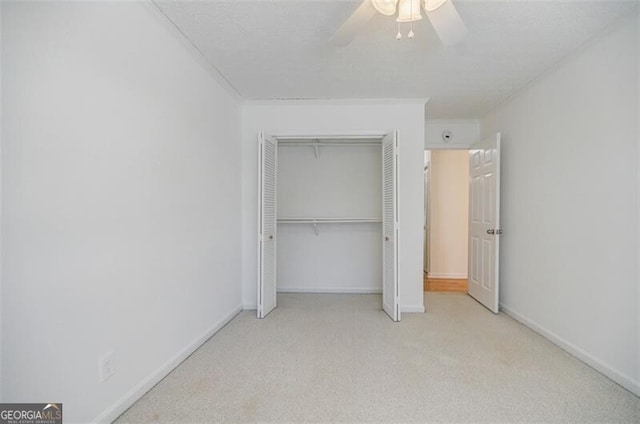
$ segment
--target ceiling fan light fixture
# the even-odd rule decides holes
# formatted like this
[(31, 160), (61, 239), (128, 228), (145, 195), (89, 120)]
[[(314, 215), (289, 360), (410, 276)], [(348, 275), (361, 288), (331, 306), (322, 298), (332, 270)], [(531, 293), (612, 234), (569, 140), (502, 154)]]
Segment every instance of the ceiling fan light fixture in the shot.
[(442, 6), (447, 0), (425, 0), (424, 5), (424, 7), (427, 12), (431, 12), (436, 10)]
[(386, 16), (390, 16), (394, 15), (396, 11), (396, 6), (399, 0), (371, 0), (374, 7), (378, 12)]
[(398, 4), (398, 16), (396, 22), (402, 23), (403, 22), (412, 22), (420, 20), (423, 18), (420, 11), (421, 0), (400, 0)]

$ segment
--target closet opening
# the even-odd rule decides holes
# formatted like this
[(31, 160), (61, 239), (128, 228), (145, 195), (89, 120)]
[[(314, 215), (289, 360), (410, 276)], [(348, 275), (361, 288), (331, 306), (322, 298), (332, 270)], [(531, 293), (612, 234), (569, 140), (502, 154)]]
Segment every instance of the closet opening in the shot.
[(397, 268), (398, 210), (397, 148), (398, 142), (397, 131), (393, 132), (345, 134), (260, 134), (258, 268), (258, 317), (263, 318), (277, 306), (277, 293), (306, 293), (381, 294), (381, 308), (395, 321), (399, 321)]

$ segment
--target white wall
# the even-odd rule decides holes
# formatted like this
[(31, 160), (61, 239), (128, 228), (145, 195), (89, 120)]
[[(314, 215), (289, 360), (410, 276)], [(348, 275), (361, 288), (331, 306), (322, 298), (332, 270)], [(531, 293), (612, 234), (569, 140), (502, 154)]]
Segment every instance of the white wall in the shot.
[[(3, 3), (0, 1), (0, 223), (2, 222), (2, 145), (3, 147), (2, 138), (3, 119), (2, 106), (2, 56), (1, 52), (3, 51), (2, 34), (2, 13)], [(3, 297), (2, 270), (2, 256), (1, 252), (3, 251), (2, 242), (2, 226), (0, 225), (0, 402), (4, 402), (3, 393), (3, 380), (2, 363), (3, 341), (2, 330), (3, 326), (2, 323), (3, 311), (2, 313)]]
[[(2, 333), (3, 399), (8, 402), (64, 402), (65, 422), (109, 421), (237, 311), (241, 305), (240, 268), (240, 105), (214, 78), (211, 69), (201, 63), (152, 6), (138, 3), (23, 2), (3, 4), (2, 19), (3, 108), (2, 183), (3, 278)], [(98, 383), (98, 359), (109, 350), (115, 353), (116, 374), (104, 383)]]
[(615, 31), (590, 44), (482, 121), (482, 134), (503, 131), (502, 184), (501, 294), (500, 301), (504, 309), (639, 395), (638, 332), (638, 47), (637, 23), (634, 19), (619, 24)]
[(430, 230), (430, 269), (429, 276), (433, 278), (455, 278), (462, 279), (467, 278), (468, 236), (468, 193), (469, 179), (468, 150), (434, 150), (431, 155)]
[(279, 224), (277, 237), (278, 241), (277, 260), (277, 291), (282, 292), (335, 293), (382, 293), (382, 247), (380, 242), (382, 235), (381, 224), (366, 223), (356, 224), (319, 224), (317, 236), (310, 224)]
[[(472, 119), (433, 119), (427, 118), (425, 129), (425, 148), (431, 149), (446, 148), (452, 149), (469, 147), (478, 141), (479, 131), (479, 124), (478, 120)], [(447, 142), (443, 141), (442, 134), (446, 131), (450, 132), (452, 136)], [(427, 117), (429, 114), (429, 105), (427, 105)]]
[[(637, 15), (636, 31), (637, 35), (636, 46), (637, 61), (636, 65), (638, 70), (637, 75), (637, 131), (636, 135), (637, 139), (637, 155), (638, 171), (637, 175), (638, 181), (637, 192), (637, 213), (637, 238), (638, 242), (637, 257), (637, 263), (640, 264), (640, 13), (640, 11)], [(637, 309), (636, 313), (637, 329), (637, 338), (638, 342), (637, 347), (637, 364), (636, 381), (640, 382), (640, 265), (637, 273)]]
[(382, 173), (381, 144), (364, 146), (333, 146), (319, 147), (319, 156), (315, 157), (313, 147), (280, 145), (278, 149), (278, 170), (277, 174), (278, 202), (278, 217), (368, 217), (382, 219)]
[(293, 101), (248, 103), (243, 108), (243, 178), (242, 182), (243, 262), (243, 301), (246, 308), (255, 308), (256, 300), (257, 189), (257, 135), (260, 130), (271, 132), (291, 131), (310, 132), (331, 132), (369, 130), (386, 130), (398, 129), (400, 134), (400, 190), (400, 261), (399, 268), (400, 290), (400, 306), (406, 312), (423, 310), (422, 271), (423, 183), (424, 102), (413, 100), (400, 101), (353, 101), (317, 102)]
[[(355, 146), (330, 146), (320, 147), (317, 159), (312, 147), (281, 144), (278, 149), (278, 217), (327, 218), (371, 218), (381, 220), (382, 212), (382, 170), (381, 145)], [(382, 223), (377, 223), (319, 224), (317, 236), (311, 224), (279, 224), (277, 238), (277, 290), (285, 292), (382, 292)]]

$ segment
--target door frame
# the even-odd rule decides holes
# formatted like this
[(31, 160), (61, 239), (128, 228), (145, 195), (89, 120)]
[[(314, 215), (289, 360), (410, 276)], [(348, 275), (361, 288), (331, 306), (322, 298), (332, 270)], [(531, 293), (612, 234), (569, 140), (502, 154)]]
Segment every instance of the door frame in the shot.
[(321, 139), (360, 139), (371, 138), (382, 139), (390, 133), (394, 133), (395, 129), (389, 129), (385, 130), (341, 131), (263, 131), (265, 136), (269, 136), (278, 140), (295, 139), (312, 139), (316, 138)]
[[(423, 255), (423, 273), (428, 275), (430, 268), (430, 225), (431, 215), (430, 211), (431, 205), (431, 157), (430, 157), (428, 162), (424, 167), (423, 177), (424, 189), (424, 211), (423, 222), (424, 226)], [(431, 150), (425, 148), (425, 152), (429, 151), (429, 157), (431, 154)]]
[[(451, 144), (444, 144), (440, 143), (438, 144), (426, 144), (424, 150), (427, 151), (433, 151), (440, 150), (438, 151), (455, 150), (460, 150), (469, 152), (472, 148), (473, 144), (468, 145), (460, 144), (455, 145)], [(430, 212), (427, 217), (423, 217), (423, 220), (426, 224), (426, 219), (431, 217)], [(430, 161), (429, 166), (429, 173), (432, 169), (432, 161)], [(428, 310), (427, 300), (425, 298), (425, 310)], [(470, 252), (470, 246), (468, 246), (467, 252), (468, 256)], [(423, 187), (424, 185), (424, 177), (423, 179)], [(427, 206), (430, 207), (431, 203)], [(426, 241), (430, 243), (430, 240)], [(432, 229), (429, 227), (430, 231)], [(423, 251), (423, 256), (425, 253)], [(466, 294), (468, 295), (468, 291)], [(431, 180), (431, 174), (430, 177)]]
[[(444, 150), (462, 150), (467, 151), (471, 150), (471, 145), (467, 146), (463, 145), (437, 144), (427, 144), (424, 148), (425, 151)], [(427, 215), (422, 217), (422, 221), (424, 222), (426, 227), (430, 230), (431, 221), (431, 211)], [(433, 163), (431, 159), (429, 159), (429, 190), (431, 189), (431, 171), (433, 168)], [(429, 197), (427, 206), (431, 209), (431, 193), (429, 192)], [(429, 243), (429, 248), (431, 248), (431, 231), (429, 231), (429, 240), (426, 241)], [(422, 182), (423, 190), (426, 190), (424, 178), (422, 178)], [(422, 252), (423, 259), (427, 252)], [(423, 242), (423, 249), (425, 248)], [(425, 303), (425, 310), (427, 305)], [(425, 203), (427, 200), (425, 197)], [(467, 232), (470, 230), (467, 228)], [(469, 253), (467, 250), (467, 256)], [(429, 257), (429, 261), (431, 260)], [(467, 272), (468, 275), (468, 269)]]
[[(274, 131), (262, 130), (259, 132), (265, 138), (269, 137), (277, 140), (306, 139), (322, 139), (326, 140), (337, 139), (364, 139), (368, 138), (381, 140), (390, 134), (395, 134), (396, 139), (399, 133), (398, 129), (388, 129), (386, 130), (366, 130), (344, 131)], [(256, 297), (257, 306), (259, 309), (260, 303), (260, 286), (261, 282), (260, 265), (258, 262), (257, 290)], [(399, 275), (399, 259), (396, 259), (396, 268), (397, 281), (396, 285), (397, 297), (399, 298), (400, 289), (401, 285)], [(400, 225), (400, 202), (398, 202), (396, 220), (399, 229)], [(397, 321), (400, 321), (401, 314), (399, 302), (398, 301), (397, 312)], [(261, 220), (261, 203), (258, 206), (258, 220)], [(259, 198), (261, 187), (259, 183), (258, 190)], [(257, 239), (258, 251), (261, 242)], [(399, 195), (399, 189), (396, 189), (396, 195)], [(398, 245), (399, 236), (396, 240), (396, 245)], [(261, 161), (260, 153), (257, 161)], [(399, 253), (399, 245), (396, 248)], [(382, 262), (385, 259), (381, 257)], [(399, 258), (398, 254), (395, 258)], [(400, 172), (398, 167), (397, 172)], [(260, 261), (260, 256), (257, 260)], [(397, 184), (399, 187), (399, 180)]]

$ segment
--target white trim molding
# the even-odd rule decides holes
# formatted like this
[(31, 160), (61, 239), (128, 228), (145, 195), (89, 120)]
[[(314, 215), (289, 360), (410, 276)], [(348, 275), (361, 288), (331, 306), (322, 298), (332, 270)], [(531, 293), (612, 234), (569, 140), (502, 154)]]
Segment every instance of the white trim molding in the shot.
[(425, 309), (424, 305), (401, 305), (400, 308), (400, 312), (403, 313), (425, 313)]
[[(638, 104), (637, 135), (637, 190), (637, 229), (636, 227), (637, 242), (636, 246), (637, 252), (637, 264), (640, 264), (640, 71), (638, 75), (637, 100)], [(640, 381), (640, 272), (637, 272), (637, 304), (636, 306), (637, 310), (636, 314), (637, 326), (637, 332), (636, 353), (637, 357), (636, 378)], [(640, 30), (638, 30), (637, 41), (637, 54), (640, 59)], [(638, 11), (636, 21), (637, 28), (640, 28), (640, 11)]]
[(159, 23), (169, 30), (172, 34), (185, 48), (199, 64), (209, 71), (211, 75), (233, 99), (241, 103), (243, 99), (236, 87), (230, 81), (207, 57), (203, 52), (189, 36), (181, 30), (179, 26), (171, 19), (159, 5), (157, 0), (151, 0), (147, 2), (140, 2), (140, 4), (148, 10)]
[(360, 131), (275, 131), (264, 131), (265, 136), (269, 136), (279, 140), (296, 139), (310, 140), (321, 139), (336, 139), (340, 140), (349, 139), (379, 139), (380, 141), (386, 136), (393, 132), (393, 129), (389, 129), (385, 130), (381, 129), (376, 130)]
[(135, 386), (111, 406), (101, 413), (98, 417), (91, 421), (94, 423), (111, 423), (115, 420), (144, 395), (150, 390), (194, 352), (242, 311), (242, 306), (238, 306), (215, 324), (207, 331), (202, 335), (194, 340), (186, 347), (175, 355)]
[[(358, 289), (358, 291), (350, 290), (352, 291), (345, 291), (348, 289), (338, 289), (335, 291), (327, 291), (327, 289), (310, 289), (306, 291), (308, 289), (282, 289), (282, 291), (278, 290), (278, 293), (313, 293), (320, 294), (318, 293), (331, 294), (381, 294), (382, 290), (366, 289)], [(425, 309), (424, 305), (400, 305), (400, 313), (425, 313)], [(257, 308), (256, 304), (247, 303), (242, 306), (242, 310), (256, 310)], [(343, 291), (336, 291), (341, 290)]]
[(428, 274), (428, 278), (445, 279), (468, 279), (468, 275), (467, 274), (455, 273), (435, 273), (429, 272)]
[(344, 98), (340, 99), (332, 98), (292, 98), (270, 99), (248, 99), (244, 100), (243, 105), (256, 106), (275, 106), (298, 105), (311, 105), (334, 106), (345, 106), (390, 105), (420, 104), (425, 106), (430, 101), (430, 97), (418, 98)]
[(519, 322), (544, 337), (557, 346), (602, 374), (637, 396), (640, 396), (640, 382), (636, 380), (631, 376), (628, 376), (606, 363), (593, 356), (587, 352), (533, 321), (504, 305), (500, 303), (500, 310), (510, 317)]

